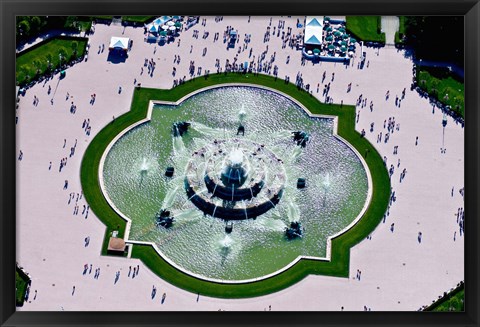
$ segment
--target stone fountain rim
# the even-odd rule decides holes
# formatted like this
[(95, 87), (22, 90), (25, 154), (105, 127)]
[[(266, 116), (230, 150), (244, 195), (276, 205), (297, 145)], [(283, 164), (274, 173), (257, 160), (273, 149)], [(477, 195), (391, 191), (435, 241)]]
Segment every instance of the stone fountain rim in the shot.
[[(124, 235), (124, 239), (126, 243), (131, 244), (150, 245), (154, 248), (158, 255), (176, 269), (186, 274), (204, 281), (226, 284), (242, 284), (262, 281), (287, 271), (302, 259), (306, 259), (320, 261), (331, 261), (332, 240), (340, 236), (345, 233), (358, 223), (369, 207), (373, 193), (371, 173), (364, 159), (353, 146), (338, 134), (338, 116), (318, 114), (313, 114), (300, 102), (291, 96), (279, 90), (262, 85), (256, 84), (235, 82), (237, 83), (229, 83), (217, 84), (201, 88), (191, 92), (176, 101), (154, 100), (149, 100), (149, 103), (146, 117), (138, 121), (133, 123), (124, 129), (113, 138), (103, 152), (99, 163), (98, 172), (98, 180), (102, 194), (109, 205), (120, 217), (126, 221), (126, 227)], [(346, 227), (335, 234), (328, 237), (327, 242), (326, 257), (299, 256), (287, 265), (280, 269), (272, 273), (255, 278), (242, 280), (227, 280), (211, 278), (191, 272), (178, 265), (165, 255), (163, 253), (154, 242), (138, 241), (129, 239), (132, 221), (129, 217), (119, 210), (110, 198), (106, 190), (103, 177), (103, 171), (106, 158), (114, 144), (123, 136), (132, 129), (150, 121), (154, 106), (157, 105), (163, 105), (178, 106), (187, 99), (200, 93), (219, 88), (224, 88), (227, 87), (248, 87), (266, 90), (287, 98), (300, 107), (311, 118), (316, 118), (331, 119), (333, 123), (332, 135), (351, 149), (361, 162), (367, 176), (367, 195), (364, 206), (355, 219)]]

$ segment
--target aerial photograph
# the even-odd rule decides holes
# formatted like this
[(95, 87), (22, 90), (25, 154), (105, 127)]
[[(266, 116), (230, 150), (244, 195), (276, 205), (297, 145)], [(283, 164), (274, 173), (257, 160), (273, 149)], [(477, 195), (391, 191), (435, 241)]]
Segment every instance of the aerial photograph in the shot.
[(311, 312), (340, 311), (465, 311), (464, 194), (465, 157), (464, 16), (193, 16), (164, 14), (153, 16), (16, 16), (16, 143), (16, 311), (306, 311)]

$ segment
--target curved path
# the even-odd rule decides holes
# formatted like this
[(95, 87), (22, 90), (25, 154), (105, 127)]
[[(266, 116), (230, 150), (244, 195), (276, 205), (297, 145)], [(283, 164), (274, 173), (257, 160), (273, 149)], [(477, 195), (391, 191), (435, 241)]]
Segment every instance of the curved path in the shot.
[[(255, 60), (266, 48), (262, 38), (271, 17), (252, 17), (250, 24), (247, 17), (226, 17), (216, 24), (214, 17), (208, 17), (206, 26), (197, 25), (182, 33), (180, 47), (176, 42), (162, 47), (144, 42), (143, 29), (127, 27), (122, 35), (123, 26), (97, 25), (95, 34), (90, 36), (91, 50), (88, 60), (68, 69), (66, 79), (37, 84), (21, 97), (17, 130), (17, 154), (22, 151), (24, 156), (17, 164), (17, 260), (32, 277), (31, 296), (20, 310), (260, 310), (309, 310), (364, 310), (365, 306), (374, 310), (416, 310), (435, 299), (464, 279), (464, 243), (458, 227), (456, 213), (464, 203), (459, 191), (464, 182), (464, 130), (449, 119), (444, 132), (446, 153), (442, 153), (442, 114), (410, 89), (413, 63), (394, 48), (375, 49), (365, 48), (368, 63), (363, 70), (357, 69), (357, 59), (348, 67), (341, 64), (327, 63), (301, 65), (300, 52), (288, 48), (282, 49), (281, 37), (272, 36), (268, 44), (267, 61), (275, 51), (280, 79), (288, 75), (292, 82), (300, 71), (304, 82), (316, 86), (325, 70), (327, 84), (336, 73), (329, 92), (334, 102), (355, 103), (361, 93), (368, 103), (364, 108), (358, 107), (359, 117), (356, 130), (365, 129), (367, 137), (387, 159), (387, 165), (394, 164), (392, 186), (397, 198), (391, 207), (384, 223), (379, 225), (372, 235), (351, 250), (350, 278), (310, 276), (291, 287), (280, 292), (252, 299), (228, 300), (204, 297), (184, 291), (166, 283), (152, 273), (138, 260), (101, 256), (100, 250), (105, 228), (92, 212), (82, 215), (84, 198), (78, 200), (79, 214), (73, 215), (77, 193), (82, 193), (79, 174), (82, 155), (93, 136), (115, 117), (129, 110), (135, 79), (143, 85), (164, 88), (172, 87), (174, 78), (188, 76), (189, 61), (194, 60), (196, 65), (216, 72), (215, 59), (219, 57), (222, 68), (227, 58), (231, 61), (237, 54), (236, 50), (226, 50), (222, 35), (227, 25), (237, 27), (242, 43), (245, 34), (250, 34)], [(99, 44), (108, 45), (111, 36), (125, 36), (135, 40), (127, 62), (115, 64), (107, 61), (107, 52), (97, 53)], [(386, 133), (382, 123), (392, 116), (400, 128), (391, 135), (388, 143), (376, 143), (378, 132)], [(152, 77), (147, 75), (147, 67), (142, 67), (146, 58), (155, 60), (156, 68)], [(294, 34), (302, 31), (294, 26), (298, 17), (285, 18), (285, 28), (292, 27)], [(395, 106), (395, 95), (399, 96), (405, 87), (406, 95), (400, 107)], [(136, 278), (128, 277), (129, 267), (139, 265), (140, 270)], [(249, 59), (249, 48), (237, 55), (239, 64)], [(82, 127), (84, 119), (90, 119), (91, 135), (87, 136)], [(59, 173), (59, 161), (66, 156), (67, 164)], [(82, 274), (85, 263), (92, 266), (92, 273)], [(72, 101), (78, 106), (75, 114), (68, 112)], [(181, 54), (181, 64), (173, 64), (175, 54)], [(400, 184), (399, 174), (405, 168), (408, 173)], [(214, 32), (220, 32), (220, 41), (212, 42)], [(73, 157), (68, 156), (76, 139), (77, 145)], [(88, 104), (94, 92), (97, 98), (94, 105)], [(151, 294), (153, 284), (158, 290), (152, 301)], [(202, 39), (204, 29), (211, 32), (207, 39)], [(70, 192), (75, 192), (75, 199), (68, 204)], [(313, 86), (313, 94), (321, 99), (322, 87), (318, 94)], [(200, 30), (198, 39), (192, 37), (194, 30)], [(96, 268), (100, 268), (99, 279), (94, 278)], [(165, 291), (168, 295), (162, 305), (161, 296)], [(121, 273), (118, 282), (114, 283), (117, 270)], [(172, 76), (172, 66), (176, 66), (177, 76)], [(90, 244), (85, 248), (85, 237), (90, 237)], [(34, 96), (39, 98), (38, 106), (33, 105)], [(273, 18), (272, 27), (278, 25), (278, 18)], [(206, 55), (202, 57), (203, 47), (209, 47)], [(361, 280), (356, 279), (357, 270), (361, 270)], [(48, 84), (52, 86), (52, 94), (47, 94)], [(394, 146), (398, 146), (398, 155), (393, 155)], [(352, 83), (351, 91), (347, 92), (348, 83)], [(416, 238), (422, 232), (421, 244)], [(388, 89), (391, 97), (384, 99)], [(368, 108), (373, 100), (373, 112)], [(69, 187), (63, 190), (66, 179)], [(369, 131), (373, 121), (374, 131)], [(389, 230), (394, 222), (394, 232)], [(66, 99), (67, 91), (72, 98)]]

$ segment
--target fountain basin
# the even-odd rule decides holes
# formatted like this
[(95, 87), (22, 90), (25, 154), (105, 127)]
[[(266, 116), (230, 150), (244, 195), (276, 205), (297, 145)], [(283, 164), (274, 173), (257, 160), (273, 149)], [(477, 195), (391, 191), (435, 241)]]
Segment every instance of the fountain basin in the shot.
[[(176, 186), (181, 188), (177, 194), (172, 195), (172, 210), (177, 218), (183, 211), (196, 207), (184, 191), (184, 178), (163, 179), (152, 168), (142, 185), (144, 189), (141, 193), (135, 187), (124, 196), (107, 191), (114, 204), (125, 217), (132, 217), (131, 230), (127, 238), (157, 244), (157, 251), (182, 271), (211, 280), (245, 280), (267, 276), (288, 266), (300, 257), (328, 257), (327, 244), (329, 236), (344, 232), (358, 220), (365, 202), (367, 184), (362, 165), (350, 148), (332, 134), (333, 124), (331, 119), (312, 119), (288, 100), (275, 93), (248, 87), (223, 87), (198, 94), (207, 96), (205, 100), (196, 96), (185, 100), (179, 108), (163, 107), (153, 108), (151, 122), (127, 133), (112, 149), (125, 151), (130, 156), (137, 157), (142, 156), (157, 157), (157, 165), (161, 167), (172, 165), (178, 173), (183, 171), (193, 151), (211, 142), (210, 135), (234, 137), (238, 124), (234, 118), (229, 126), (224, 102), (237, 103), (244, 100), (247, 107), (255, 105), (255, 110), (247, 110), (255, 115), (245, 117), (262, 123), (255, 126), (249, 124), (249, 136), (258, 144), (266, 144), (288, 167), (285, 177), (285, 186), (282, 196), (297, 201), (306, 232), (302, 240), (289, 243), (289, 247), (284, 247), (283, 229), (277, 230), (276, 223), (288, 224), (287, 206), (281, 200), (277, 205), (258, 217), (255, 224), (250, 223), (253, 219), (243, 219), (231, 234), (233, 241), (228, 254), (215, 248), (225, 232), (223, 222), (207, 219), (203, 222), (192, 216), (192, 223), (179, 221), (170, 231), (161, 230), (155, 231), (138, 217), (152, 216), (164, 200), (168, 189)], [(112, 178), (125, 178), (127, 170), (132, 168), (134, 161), (113, 152), (109, 153), (103, 170), (107, 189), (114, 184)], [(161, 134), (162, 127), (181, 119), (193, 122), (190, 131), (180, 138), (184, 145), (171, 152), (171, 136)], [(291, 130), (305, 130), (311, 132), (310, 146), (304, 148), (298, 147), (291, 141)], [(296, 193), (294, 184), (299, 176), (308, 176), (311, 182), (301, 195)], [(323, 199), (324, 190), (313, 185), (321, 185), (327, 171), (331, 177), (327, 200)], [(208, 106), (210, 110), (202, 110), (200, 115), (182, 106), (184, 104), (196, 109)], [(128, 190), (129, 184), (136, 183), (129, 177), (124, 185), (118, 184), (122, 190)], [(265, 101), (265, 108), (258, 109), (258, 98)], [(205, 132), (198, 129), (199, 123), (205, 124)], [(132, 202), (142, 203), (141, 207), (131, 207)], [(143, 141), (148, 152), (144, 152), (140, 146)], [(224, 130), (216, 130), (214, 126), (225, 126)], [(198, 181), (204, 182), (204, 175), (200, 174)], [(203, 191), (197, 186), (194, 195)], [(134, 144), (134, 148), (124, 148), (128, 144)], [(189, 224), (196, 224), (193, 229), (187, 228)], [(213, 176), (211, 180), (220, 180), (219, 176)], [(174, 238), (169, 237), (170, 232), (176, 233)], [(236, 209), (245, 209), (244, 203)], [(348, 194), (347, 190), (354, 190), (353, 194)], [(174, 227), (183, 224), (181, 230)], [(239, 99), (232, 99), (236, 96), (238, 91)], [(347, 202), (350, 209), (344, 209)], [(212, 98), (219, 92), (221, 96)], [(267, 172), (265, 179), (271, 178)], [(361, 197), (355, 200), (352, 195)], [(210, 238), (205, 238), (207, 232)]]

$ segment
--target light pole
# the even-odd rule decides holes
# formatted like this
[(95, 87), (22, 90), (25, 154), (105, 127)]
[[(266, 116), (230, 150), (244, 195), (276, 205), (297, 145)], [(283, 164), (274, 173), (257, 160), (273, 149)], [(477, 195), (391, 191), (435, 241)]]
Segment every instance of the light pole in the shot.
[(443, 128), (442, 143), (441, 153), (445, 153), (446, 151), (446, 147), (445, 149), (444, 144), (445, 128), (447, 124), (447, 120), (446, 113), (443, 114), (442, 124)]

